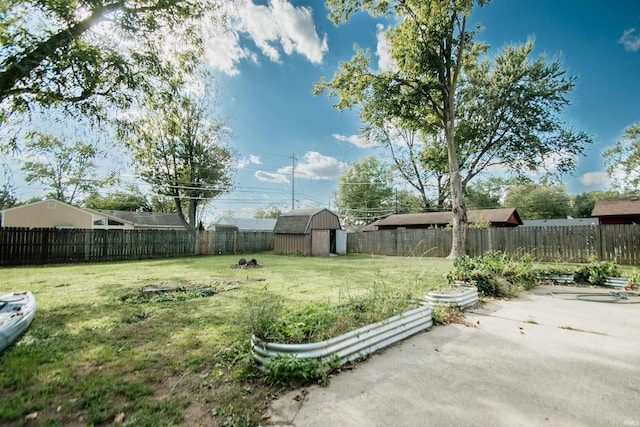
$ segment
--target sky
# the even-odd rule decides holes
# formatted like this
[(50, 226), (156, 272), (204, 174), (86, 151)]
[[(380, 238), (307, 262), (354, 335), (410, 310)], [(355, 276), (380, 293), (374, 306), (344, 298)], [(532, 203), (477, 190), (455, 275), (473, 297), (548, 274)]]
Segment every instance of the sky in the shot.
[[(253, 217), (255, 210), (274, 203), (284, 210), (317, 207), (334, 208), (334, 196), (339, 176), (350, 163), (368, 155), (385, 156), (357, 135), (361, 124), (354, 111), (339, 112), (332, 107), (336, 100), (312, 94), (313, 84), (323, 76), (330, 79), (338, 68), (338, 63), (352, 58), (354, 44), (371, 49), (380, 70), (388, 64), (381, 31), (392, 22), (360, 13), (338, 28), (329, 20), (322, 0), (250, 0), (229, 10), (231, 21), (228, 30), (212, 35), (207, 41), (206, 61), (215, 73), (220, 114), (226, 117), (233, 134), (228, 142), (238, 159), (234, 190), (212, 201), (205, 212), (208, 221), (230, 212), (237, 218)], [(563, 116), (565, 121), (590, 134), (594, 142), (580, 159), (574, 175), (565, 177), (567, 192), (574, 194), (609, 187), (601, 153), (621, 137), (625, 128), (640, 119), (640, 0), (618, 0), (611, 2), (595, 0), (493, 0), (484, 7), (475, 9), (470, 18), (472, 25), (479, 24), (485, 29), (475, 38), (492, 46), (491, 54), (509, 43), (523, 43), (535, 37), (535, 55), (545, 54), (550, 58), (561, 57), (564, 68), (579, 79)]]

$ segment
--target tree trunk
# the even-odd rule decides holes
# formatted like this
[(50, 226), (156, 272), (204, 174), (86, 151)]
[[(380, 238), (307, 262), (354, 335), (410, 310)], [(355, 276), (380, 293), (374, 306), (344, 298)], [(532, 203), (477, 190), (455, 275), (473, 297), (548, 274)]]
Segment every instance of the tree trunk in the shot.
[(452, 206), (453, 222), (453, 238), (451, 251), (448, 258), (451, 259), (466, 255), (467, 219), (467, 210), (463, 195), (463, 190), (458, 161), (455, 143), (455, 119), (450, 116), (446, 126), (446, 134), (450, 175), (451, 202)]

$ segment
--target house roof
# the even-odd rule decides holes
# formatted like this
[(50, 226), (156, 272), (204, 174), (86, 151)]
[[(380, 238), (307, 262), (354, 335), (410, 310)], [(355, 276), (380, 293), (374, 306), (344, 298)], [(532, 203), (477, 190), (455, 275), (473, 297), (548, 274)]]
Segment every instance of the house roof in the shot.
[[(398, 227), (416, 225), (446, 225), (452, 222), (453, 215), (450, 210), (445, 212), (434, 212), (403, 214), (394, 214), (378, 222), (377, 225), (384, 227), (394, 226)], [(508, 223), (516, 225), (523, 224), (515, 208), (501, 208), (499, 209), (475, 210), (469, 210), (467, 214), (469, 223), (475, 223), (486, 220), (492, 223)]]
[(570, 226), (593, 225), (597, 225), (598, 223), (597, 219), (591, 218), (561, 218), (559, 219), (551, 219), (529, 220), (523, 220), (523, 226), (528, 227), (555, 226)]
[(310, 225), (312, 217), (325, 210), (325, 208), (315, 208), (317, 209), (294, 210), (280, 215), (274, 227), (273, 232), (276, 234), (307, 234), (309, 225)]
[(636, 198), (631, 199), (617, 200), (602, 200), (596, 202), (592, 214), (593, 217), (595, 217), (629, 215), (640, 215), (640, 199)]
[(263, 231), (271, 231), (274, 229), (277, 219), (267, 218), (245, 218), (221, 217), (214, 225), (216, 228), (220, 226), (225, 227), (234, 227), (240, 230)]
[(184, 228), (184, 224), (180, 219), (178, 213), (160, 213), (146, 212), (126, 211), (104, 210), (95, 210), (95, 212), (108, 216), (114, 217), (123, 221), (131, 223), (137, 226), (161, 228), (163, 227), (180, 228)]

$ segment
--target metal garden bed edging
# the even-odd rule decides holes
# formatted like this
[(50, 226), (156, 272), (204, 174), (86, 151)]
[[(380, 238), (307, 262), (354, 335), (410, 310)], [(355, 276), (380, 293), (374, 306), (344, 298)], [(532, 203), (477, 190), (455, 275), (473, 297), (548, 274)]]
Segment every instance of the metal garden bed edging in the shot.
[(286, 344), (267, 342), (252, 335), (251, 340), (251, 346), (254, 359), (265, 367), (269, 364), (269, 359), (281, 355), (291, 355), (297, 358), (312, 358), (327, 361), (337, 357), (341, 365), (359, 358), (402, 340), (426, 329), (433, 325), (431, 305), (426, 304), (419, 307), (389, 318), (324, 341), (305, 344)]
[(619, 277), (607, 277), (606, 280), (605, 286), (622, 289), (628, 286), (629, 286), (630, 280), (629, 278)]
[(462, 309), (478, 304), (479, 298), (477, 286), (460, 286), (455, 290), (459, 292), (448, 293), (435, 291), (426, 293), (426, 300), (432, 304), (437, 305), (437, 304), (457, 306)]

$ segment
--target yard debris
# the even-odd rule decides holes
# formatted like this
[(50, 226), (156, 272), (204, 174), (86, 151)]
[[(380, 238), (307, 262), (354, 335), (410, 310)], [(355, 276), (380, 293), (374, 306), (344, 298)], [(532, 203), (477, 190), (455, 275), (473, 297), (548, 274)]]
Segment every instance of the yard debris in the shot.
[(248, 261), (244, 258), (240, 258), (240, 259), (237, 264), (230, 266), (233, 268), (262, 268), (263, 266), (259, 264), (257, 260), (255, 258)]
[(34, 412), (25, 416), (25, 421), (32, 421), (37, 419), (38, 413), (39, 412)]
[(122, 412), (116, 415), (114, 419), (114, 424), (120, 424), (124, 421), (125, 417), (125, 414)]

